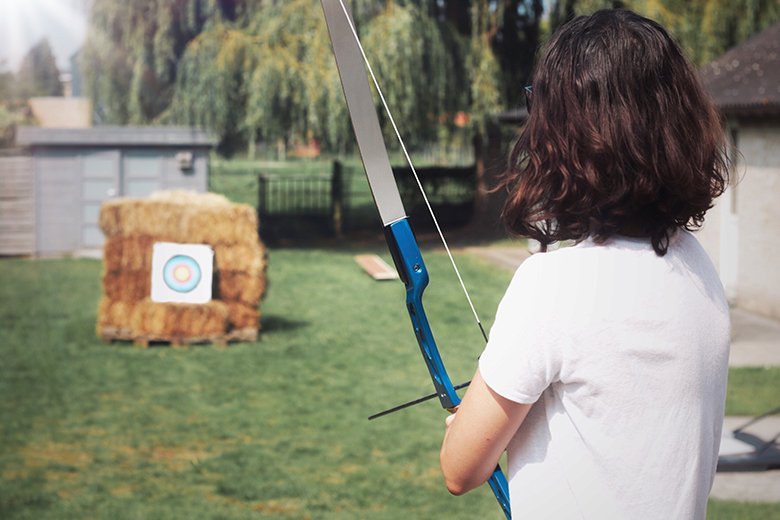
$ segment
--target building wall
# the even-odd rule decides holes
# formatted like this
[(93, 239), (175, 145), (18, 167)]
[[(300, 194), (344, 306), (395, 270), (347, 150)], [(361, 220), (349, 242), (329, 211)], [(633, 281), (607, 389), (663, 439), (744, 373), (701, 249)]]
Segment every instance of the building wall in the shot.
[(88, 98), (72, 97), (36, 97), (28, 99), (28, 103), (33, 117), (39, 127), (68, 129), (81, 128), (88, 128), (92, 126), (92, 112), (91, 103)]
[(737, 306), (780, 320), (780, 121), (762, 123), (742, 123), (739, 127), (739, 139), (740, 159), (744, 165), (744, 173), (737, 186), (737, 212), (739, 220), (738, 280)]
[[(185, 146), (173, 148), (79, 148), (73, 147), (37, 148), (32, 151), (36, 183), (36, 253), (45, 256), (77, 253), (102, 248), (104, 237), (98, 226), (99, 208), (104, 201), (117, 196), (143, 198), (155, 191), (166, 189), (180, 189), (203, 192), (208, 190), (208, 155), (205, 149), (192, 149)], [(184, 171), (180, 169), (176, 154), (183, 150), (193, 152), (193, 169)]]
[(725, 195), (720, 197), (714, 203), (714, 207), (709, 210), (705, 216), (705, 220), (702, 228), (695, 233), (697, 238), (708, 254), (715, 267), (719, 269), (720, 261), (720, 217), (721, 207), (725, 199)]
[(735, 139), (739, 152), (735, 158), (736, 168), (732, 175), (731, 185), (707, 214), (703, 228), (696, 235), (718, 270), (730, 301), (733, 305), (776, 319), (780, 319), (780, 122), (732, 122), (729, 129), (730, 138)]

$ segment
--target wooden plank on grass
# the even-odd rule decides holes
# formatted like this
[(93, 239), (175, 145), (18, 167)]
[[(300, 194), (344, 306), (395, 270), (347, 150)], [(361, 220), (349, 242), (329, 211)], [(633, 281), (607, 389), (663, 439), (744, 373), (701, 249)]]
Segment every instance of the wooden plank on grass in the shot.
[(357, 255), (355, 258), (356, 263), (370, 276), (376, 280), (389, 280), (398, 279), (398, 275), (395, 269), (390, 266), (377, 255)]

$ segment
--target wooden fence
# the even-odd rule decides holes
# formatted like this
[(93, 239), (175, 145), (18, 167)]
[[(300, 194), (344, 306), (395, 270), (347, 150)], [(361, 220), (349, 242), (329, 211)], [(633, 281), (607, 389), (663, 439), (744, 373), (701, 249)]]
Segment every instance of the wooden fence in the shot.
[(0, 255), (31, 255), (35, 253), (36, 246), (35, 241), (36, 232), (35, 227), (35, 185), (31, 157), (22, 155), (0, 156)]

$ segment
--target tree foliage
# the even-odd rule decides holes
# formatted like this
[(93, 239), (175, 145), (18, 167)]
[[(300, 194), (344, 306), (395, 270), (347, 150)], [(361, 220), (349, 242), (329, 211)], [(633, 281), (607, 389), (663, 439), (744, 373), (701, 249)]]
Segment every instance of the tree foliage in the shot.
[(320, 19), (317, 2), (309, 0), (292, 0), (281, 5), (269, 8), (262, 19), (254, 19), (249, 30), (256, 34), (259, 41), (258, 60), (252, 74), (247, 77), (248, 103), (246, 115), (247, 125), (253, 133), (269, 141), (277, 139), (287, 142), (294, 138), (306, 139), (307, 135), (316, 136), (323, 142), (338, 144), (340, 136), (327, 127), (329, 111), (335, 111), (336, 115), (344, 116), (344, 110), (337, 102), (340, 87), (336, 73), (328, 66), (329, 46), (326, 28)]
[(98, 115), (104, 122), (121, 124), (151, 122), (169, 106), (173, 96), (179, 61), (187, 46), (208, 24), (240, 17), (244, 11), (243, 3), (238, 0), (135, 0), (131, 2), (118, 2), (114, 0), (94, 0), (91, 6), (87, 39), (81, 58), (87, 92), (93, 100)]
[(19, 71), (15, 74), (9, 71), (0, 72), (0, 147), (13, 146), (15, 129), (18, 125), (32, 123), (31, 114), (27, 104), (29, 98), (39, 96), (60, 96), (63, 91), (55, 58), (48, 42), (45, 38), (34, 45), (26, 54), (21, 61)]
[(9, 71), (0, 71), (0, 103), (7, 103), (14, 99), (16, 95), (15, 88), (16, 90), (15, 77), (13, 73)]
[[(316, 139), (331, 150), (342, 150), (352, 144), (351, 133), (319, 0), (261, 1), (180, 0), (176, 2), (154, 0), (120, 3), (109, 0), (95, 0), (90, 16), (90, 30), (83, 57), (87, 89), (102, 121), (116, 123), (168, 122), (204, 126), (219, 134), (224, 142), (252, 142), (257, 138), (283, 141)], [(463, 16), (463, 5), (454, 8), (436, 0), (396, 1), (352, 0), (350, 4), (357, 27), (390, 104), (409, 142), (420, 144), (445, 138), (454, 128), (455, 113), (468, 112), (476, 123), (502, 107), (505, 90), (501, 88), (501, 69), (490, 39), (497, 35), (493, 19), (492, 34), (469, 39), (471, 11), (489, 12), (492, 2), (464, 2), (468, 23), (452, 23)], [(504, 3), (518, 5), (523, 1), (515, 0)], [(383, 116), (384, 130), (391, 133)]]
[(665, 1), (657, 0), (649, 4), (644, 12), (659, 21), (675, 34), (695, 62), (700, 65), (708, 63), (730, 48), (742, 42), (780, 19), (780, 4), (775, 0), (719, 0)]
[(599, 9), (621, 7), (629, 8), (659, 22), (675, 36), (694, 62), (699, 65), (704, 65), (732, 47), (780, 20), (780, 4), (775, 0), (557, 0), (551, 9), (551, 30), (575, 15), (587, 14)]
[(244, 78), (251, 74), (256, 59), (255, 54), (256, 43), (251, 37), (221, 21), (198, 35), (188, 46), (179, 64), (175, 92), (169, 109), (161, 118), (163, 122), (184, 122), (211, 130), (228, 142), (241, 138), (245, 129), (246, 93)]
[[(82, 56), (86, 87), (103, 122), (140, 124), (158, 122), (204, 126), (222, 137), (223, 151), (260, 139), (270, 142), (318, 141), (329, 151), (345, 150), (353, 141), (319, 0), (137, 0), (130, 2), (93, 0), (88, 37)], [(345, 0), (351, 7), (355, 23), (390, 106), (405, 138), (413, 145), (451, 140), (456, 131), (455, 116), (467, 114), (471, 133), (485, 134), (487, 122), (499, 111), (522, 104), (522, 88), (530, 76), (538, 44), (569, 17), (607, 7), (629, 7), (661, 22), (678, 38), (696, 62), (702, 64), (780, 18), (780, 6), (774, 0), (558, 0), (549, 4), (540, 0)], [(385, 116), (380, 116), (386, 136), (392, 133)]]
[(62, 95), (62, 85), (59, 78), (59, 73), (53, 53), (47, 39), (43, 39), (32, 47), (22, 59), (16, 79), (17, 96), (24, 99), (36, 96), (57, 96)]
[[(380, 81), (388, 104), (397, 123), (402, 126), (405, 137), (412, 143), (435, 142), (437, 138), (437, 127), (441, 125), (451, 129), (455, 112), (468, 110), (469, 77), (465, 69), (466, 42), (456, 34), (450, 26), (437, 22), (425, 14), (421, 8), (412, 4), (405, 6), (392, 4), (369, 23), (363, 40), (366, 51), (371, 57), (374, 71)], [(385, 123), (386, 136), (390, 142), (396, 140), (389, 125)], [(381, 110), (382, 119), (387, 118)]]

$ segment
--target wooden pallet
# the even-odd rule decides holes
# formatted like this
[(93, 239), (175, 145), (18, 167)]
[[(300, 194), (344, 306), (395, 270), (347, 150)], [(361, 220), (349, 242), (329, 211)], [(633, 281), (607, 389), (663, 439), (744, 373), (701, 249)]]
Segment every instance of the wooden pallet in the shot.
[(370, 276), (376, 280), (394, 280), (399, 278), (397, 271), (389, 265), (377, 255), (367, 254), (365, 255), (358, 255), (354, 257), (357, 264)]
[(132, 341), (136, 346), (146, 348), (153, 344), (167, 344), (174, 348), (185, 348), (195, 344), (212, 344), (217, 346), (224, 347), (233, 342), (247, 342), (256, 341), (258, 337), (258, 329), (251, 329), (233, 330), (223, 335), (211, 336), (186, 337), (180, 336), (168, 336), (142, 335), (135, 334), (128, 330), (109, 327), (104, 327), (100, 333), (101, 340), (107, 343), (115, 341)]

